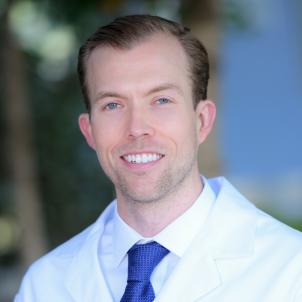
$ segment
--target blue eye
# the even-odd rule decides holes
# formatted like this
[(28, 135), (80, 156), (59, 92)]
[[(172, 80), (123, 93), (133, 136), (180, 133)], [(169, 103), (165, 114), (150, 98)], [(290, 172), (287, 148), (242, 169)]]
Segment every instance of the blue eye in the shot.
[(159, 104), (161, 104), (161, 105), (170, 103), (170, 100), (167, 98), (163, 97), (158, 99), (155, 101)]
[(120, 105), (118, 103), (113, 102), (106, 104), (107, 105), (103, 108), (106, 110), (113, 110), (117, 109)]

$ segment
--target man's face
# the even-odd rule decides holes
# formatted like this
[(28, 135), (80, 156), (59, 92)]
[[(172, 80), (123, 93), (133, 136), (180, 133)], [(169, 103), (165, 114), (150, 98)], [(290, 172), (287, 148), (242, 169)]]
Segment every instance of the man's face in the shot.
[(188, 61), (182, 47), (174, 37), (163, 34), (157, 34), (127, 50), (116, 49), (109, 47), (102, 47), (94, 49), (87, 62), (87, 78), (88, 88), (91, 104), (91, 113), (90, 120), (88, 114), (82, 114), (79, 119), (80, 127), (89, 145), (96, 150), (98, 158), (102, 167), (115, 186), (118, 199), (126, 199), (142, 202), (148, 202), (164, 199), (176, 193), (180, 190), (190, 190), (199, 178), (197, 164), (197, 152), (199, 144), (204, 140), (211, 128), (215, 114), (215, 107), (211, 101), (202, 101), (195, 111), (193, 107), (192, 92)]

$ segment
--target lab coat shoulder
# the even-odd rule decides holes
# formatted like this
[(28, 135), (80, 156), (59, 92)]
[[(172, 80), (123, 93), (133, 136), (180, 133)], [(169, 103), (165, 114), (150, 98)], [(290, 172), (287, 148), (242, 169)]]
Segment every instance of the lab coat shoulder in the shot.
[(215, 179), (212, 185), (220, 188), (216, 202), (216, 208), (213, 212), (212, 223), (210, 230), (209, 241), (212, 241), (213, 252), (218, 264), (221, 268), (220, 273), (222, 278), (229, 291), (236, 285), (234, 292), (250, 293), (251, 297), (257, 296), (257, 291), (262, 294), (263, 301), (300, 301), (301, 297), (302, 283), (302, 233), (284, 224), (256, 207), (238, 192), (232, 185), (223, 179)]
[[(229, 238), (225, 235), (231, 235), (236, 236), (242, 240), (246, 237), (251, 243), (255, 252), (259, 251), (258, 248), (265, 250), (276, 247), (284, 246), (283, 251), (289, 251), (286, 247), (290, 246), (292, 251), (298, 252), (302, 252), (302, 233), (298, 231), (269, 215), (258, 208), (248, 200), (223, 177), (219, 177), (209, 181), (212, 188), (216, 192), (217, 198), (211, 221), (212, 225), (210, 227), (213, 231), (212, 238), (216, 238), (218, 233), (219, 244), (221, 244), (224, 238)], [(238, 248), (238, 241), (234, 240), (229, 240), (223, 244), (231, 245)], [(216, 232), (218, 228), (221, 232)], [(219, 220), (219, 226), (217, 223)]]
[[(263, 247), (263, 249), (271, 248), (272, 249), (278, 246), (280, 251), (284, 251), (288, 252), (287, 247), (291, 247), (290, 251), (301, 253), (302, 251), (302, 233), (299, 231), (287, 225), (271, 216), (263, 212), (257, 208), (257, 226), (255, 234), (256, 246)], [(284, 249), (280, 249), (283, 245)]]
[(53, 298), (56, 297), (56, 302), (64, 301), (72, 301), (70, 294), (66, 285), (66, 280), (70, 280), (71, 276), (70, 275), (74, 268), (76, 261), (80, 254), (93, 252), (92, 250), (96, 241), (95, 238), (101, 236), (105, 221), (112, 210), (114, 204), (110, 204), (97, 221), (67, 241), (34, 262), (27, 271), (23, 279), (18, 293), (15, 298), (14, 302), (23, 302), (27, 301), (34, 302), (47, 302), (54, 301)]
[[(219, 186), (220, 190), (217, 196), (216, 207), (211, 221), (215, 224), (211, 226), (212, 234), (212, 238), (218, 238), (217, 245), (232, 248), (232, 251), (243, 249), (250, 252), (255, 256), (271, 258), (280, 257), (282, 263), (292, 263), (295, 257), (302, 257), (302, 233), (285, 224), (259, 209), (236, 190), (228, 181), (223, 178), (218, 178), (213, 181), (220, 181)], [(300, 266), (302, 269), (302, 261)]]
[(288, 291), (287, 301), (302, 301), (302, 233), (277, 220), (269, 215), (258, 210), (258, 221), (255, 236), (255, 251), (254, 255), (259, 257), (255, 262), (261, 264), (261, 269), (259, 269), (262, 275), (268, 275), (271, 271), (271, 281), (276, 289), (276, 293), (278, 292), (277, 288), (281, 291), (282, 287)]
[(22, 281), (20, 289), (15, 299), (15, 302), (23, 302), (27, 301), (36, 302), (43, 300), (43, 302), (50, 301), (59, 291), (62, 301), (68, 301), (67, 297), (64, 297), (64, 292), (68, 297), (68, 292), (64, 288), (65, 273), (68, 272), (73, 261), (75, 255), (85, 241), (92, 228), (92, 225), (80, 233), (55, 249), (34, 262), (27, 271)]

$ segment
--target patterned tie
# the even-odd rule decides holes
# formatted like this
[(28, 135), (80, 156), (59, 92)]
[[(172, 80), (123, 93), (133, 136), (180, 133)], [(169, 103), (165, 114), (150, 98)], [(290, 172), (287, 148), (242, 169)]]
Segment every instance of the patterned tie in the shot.
[(124, 294), (121, 299), (121, 302), (150, 302), (154, 300), (155, 296), (154, 291), (152, 285), (150, 281), (150, 277), (153, 271), (156, 266), (169, 251), (158, 243), (154, 241), (146, 244), (137, 244), (132, 247), (128, 252), (128, 276), (127, 285)]

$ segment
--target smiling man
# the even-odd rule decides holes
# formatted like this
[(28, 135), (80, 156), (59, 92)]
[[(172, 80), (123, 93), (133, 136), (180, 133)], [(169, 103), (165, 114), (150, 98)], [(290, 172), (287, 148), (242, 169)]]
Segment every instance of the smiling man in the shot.
[(222, 177), (208, 180), (199, 174), (197, 159), (198, 146), (205, 141), (214, 123), (216, 110), (213, 102), (207, 99), (207, 88), (209, 73), (209, 65), (205, 48), (187, 29), (176, 23), (155, 16), (138, 15), (118, 18), (108, 25), (100, 28), (80, 48), (78, 70), (87, 111), (79, 116), (79, 126), (89, 146), (95, 150), (102, 168), (115, 186), (116, 198), (107, 208), (97, 221), (81, 233), (34, 263), (27, 272), (15, 301), (105, 301), (166, 302), (170, 301), (245, 302), (302, 301), (302, 237), (300, 233), (284, 225), (256, 208), (242, 196)]
[(86, 60), (86, 85), (91, 105), (90, 112), (81, 115), (79, 119), (80, 127), (89, 145), (96, 150), (100, 162), (105, 172), (115, 185), (118, 211), (124, 221), (144, 236), (154, 236), (172, 221), (192, 205), (202, 190), (197, 164), (197, 154), (198, 146), (208, 135), (215, 117), (215, 105), (207, 99), (194, 105), (189, 62), (181, 44), (173, 37), (164, 32), (151, 34), (146, 41), (131, 41), (125, 50), (108, 45), (94, 49)]

